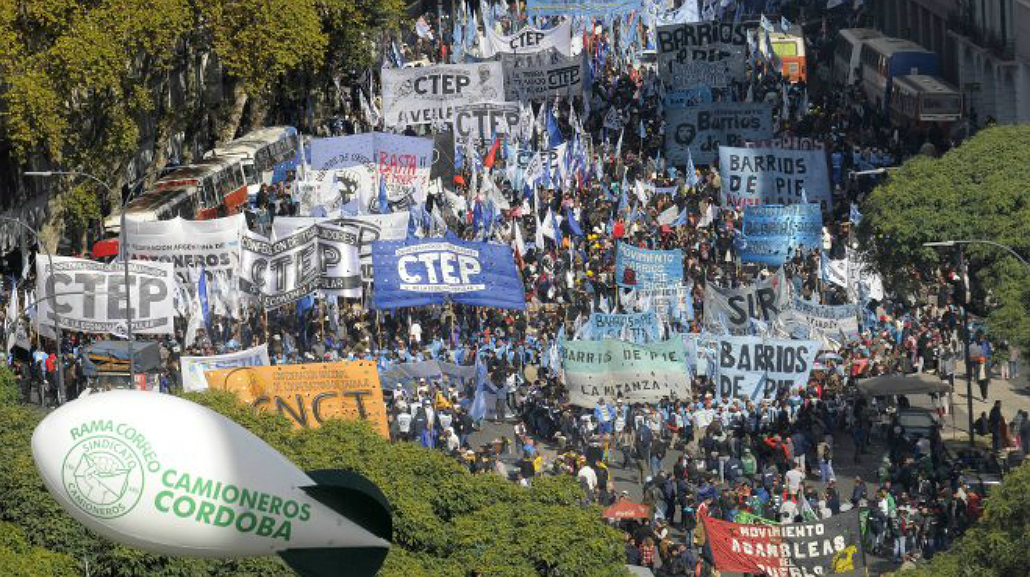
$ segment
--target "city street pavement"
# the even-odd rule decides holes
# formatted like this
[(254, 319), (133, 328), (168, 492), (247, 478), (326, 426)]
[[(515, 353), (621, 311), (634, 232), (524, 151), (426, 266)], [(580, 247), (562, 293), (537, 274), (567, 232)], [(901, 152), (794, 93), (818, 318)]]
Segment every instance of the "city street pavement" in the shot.
[[(835, 441), (836, 448), (834, 463), (838, 489), (843, 503), (850, 498), (856, 476), (861, 477), (871, 489), (878, 485), (876, 470), (886, 449), (882, 438), (873, 437), (867, 452), (855, 462), (854, 448), (850, 436), (838, 431)], [(978, 386), (973, 382), (974, 400), (974, 416), (978, 416), (981, 411), (989, 412), (995, 400), (1001, 400), (1005, 418), (1010, 420), (1018, 409), (1030, 410), (1030, 388), (1025, 369), (1018, 379), (1010, 380), (992, 378), (987, 402), (980, 400)], [(952, 449), (964, 446), (968, 437), (968, 426), (965, 389), (965, 374), (957, 379), (953, 396), (954, 411), (946, 420), (941, 436)], [(628, 470), (621, 467), (621, 454), (616, 454), (614, 462), (609, 464), (610, 470), (618, 491), (628, 491), (631, 499), (639, 502), (642, 497), (642, 486), (638, 481), (638, 472), (633, 464)], [(469, 442), (475, 447), (488, 443), (497, 437), (506, 436), (511, 440), (513, 433), (513, 420), (502, 423), (484, 421), (482, 429), (474, 434)], [(896, 569), (896, 565), (889, 560), (867, 555), (871, 575), (877, 575)], [(680, 453), (669, 450), (663, 463), (663, 470), (670, 471)], [(557, 454), (554, 447), (538, 443), (538, 447), (548, 460), (553, 460)], [(919, 396), (910, 399), (913, 406), (931, 407), (929, 396)], [(815, 477), (807, 481), (822, 491), (825, 485)], [(511, 466), (516, 459), (514, 452), (502, 459)], [(983, 438), (978, 438), (981, 447), (985, 442)]]

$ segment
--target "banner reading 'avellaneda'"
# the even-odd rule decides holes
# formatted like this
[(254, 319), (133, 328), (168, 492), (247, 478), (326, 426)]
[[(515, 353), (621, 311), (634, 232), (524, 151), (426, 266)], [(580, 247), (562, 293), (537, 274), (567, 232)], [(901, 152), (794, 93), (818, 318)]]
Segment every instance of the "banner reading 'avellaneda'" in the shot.
[(340, 361), (340, 362), (250, 367), (205, 372), (209, 388), (232, 391), (245, 403), (286, 416), (299, 428), (318, 428), (327, 418), (341, 418), (345, 420), (364, 420), (386, 438), (389, 434), (385, 409), (379, 377), (374, 361)]
[(504, 87), (502, 64), (498, 62), (485, 62), (476, 64), (459, 64), (409, 68), (383, 68), (382, 73), (382, 94), (386, 126), (400, 126), (441, 123), (450, 123), (455, 106), (486, 101), (503, 101)]

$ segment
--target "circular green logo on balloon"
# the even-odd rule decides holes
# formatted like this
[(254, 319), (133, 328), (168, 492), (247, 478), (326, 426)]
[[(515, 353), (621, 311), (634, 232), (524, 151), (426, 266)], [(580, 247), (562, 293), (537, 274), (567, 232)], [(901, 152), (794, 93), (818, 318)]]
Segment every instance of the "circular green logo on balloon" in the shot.
[(131, 511), (139, 501), (144, 488), (144, 474), (141, 460), (133, 448), (122, 439), (106, 435), (94, 435), (83, 439), (73, 446), (66, 456), (62, 468), (62, 483), (71, 501), (82, 510), (93, 517), (107, 519), (119, 517)]

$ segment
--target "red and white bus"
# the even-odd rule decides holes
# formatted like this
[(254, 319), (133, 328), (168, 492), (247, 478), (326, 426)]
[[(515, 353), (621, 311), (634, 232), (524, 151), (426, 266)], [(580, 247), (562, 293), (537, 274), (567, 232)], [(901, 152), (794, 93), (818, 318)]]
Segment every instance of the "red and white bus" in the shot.
[[(204, 220), (239, 213), (247, 202), (247, 182), (240, 159), (233, 157), (213, 157), (174, 170), (157, 181), (151, 190), (130, 201), (125, 208), (125, 218), (148, 221), (169, 219), (178, 216), (193, 220)], [(120, 228), (120, 214), (112, 214), (105, 222), (105, 229), (117, 232)]]

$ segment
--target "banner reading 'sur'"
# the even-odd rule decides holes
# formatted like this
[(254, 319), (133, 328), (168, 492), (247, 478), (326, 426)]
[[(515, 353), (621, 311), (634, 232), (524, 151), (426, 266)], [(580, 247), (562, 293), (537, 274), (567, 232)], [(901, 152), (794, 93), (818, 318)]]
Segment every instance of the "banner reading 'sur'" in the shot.
[(683, 277), (683, 254), (680, 249), (670, 250), (653, 250), (638, 248), (626, 243), (619, 243), (617, 247), (616, 262), (617, 283), (624, 287), (650, 287), (676, 285), (681, 284)]
[(768, 323), (776, 319), (790, 304), (790, 292), (789, 285), (782, 270), (771, 277), (747, 286), (735, 288), (719, 287), (711, 283), (706, 285), (704, 305), (705, 325), (707, 329), (717, 334), (746, 335), (755, 333), (758, 323)]
[(820, 206), (814, 203), (786, 205), (774, 205), (748, 206), (744, 210), (743, 225), (743, 233), (738, 249), (743, 262), (754, 262), (778, 266), (793, 256), (798, 249), (811, 250), (821, 248), (822, 214)]
[(826, 519), (798, 524), (776, 525), (745, 525), (704, 517), (705, 529), (717, 569), (722, 572), (743, 573), (776, 576), (827, 576), (832, 575), (855, 576), (865, 574), (865, 561), (862, 549), (858, 509), (853, 509)]
[(373, 243), (374, 305), (376, 309), (390, 309), (443, 303), (446, 298), (469, 305), (521, 310), (525, 308), (525, 293), (511, 250), (508, 246), (479, 242), (468, 242), (455, 239), (431, 240), (380, 241)]
[(652, 403), (660, 401), (664, 397), (686, 399), (690, 393), (690, 379), (687, 372), (685, 352), (682, 338), (641, 345), (609, 339), (599, 341), (567, 341), (562, 348), (562, 364), (571, 404), (583, 407), (593, 407), (601, 397), (609, 401), (621, 397), (627, 403)]

